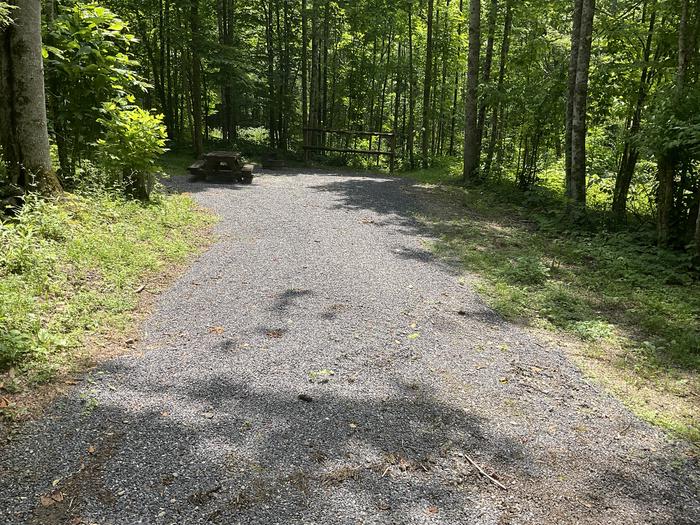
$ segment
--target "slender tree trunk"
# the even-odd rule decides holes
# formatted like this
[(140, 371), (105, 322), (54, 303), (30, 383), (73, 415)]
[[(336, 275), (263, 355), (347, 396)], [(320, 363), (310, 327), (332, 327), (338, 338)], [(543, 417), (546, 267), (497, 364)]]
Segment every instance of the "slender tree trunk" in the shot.
[[(453, 96), (450, 121), (450, 141), (448, 151), (449, 156), (454, 155), (456, 120), (458, 99), (459, 87), (460, 72), (458, 69), (455, 73)], [(461, 46), (462, 24), (460, 20), (457, 28), (458, 42), (457, 50), (459, 55), (461, 51)], [(460, 0), (459, 5), (459, 10), (461, 14), (463, 11), (463, 0)]]
[[(624, 146), (623, 153), (615, 183), (612, 207), (613, 220), (618, 223), (623, 222), (626, 217), (627, 203), (629, 191), (639, 155), (639, 151), (635, 142), (641, 126), (641, 119), (647, 93), (650, 74), (649, 64), (656, 16), (655, 0), (652, 0), (647, 36), (642, 53), (643, 66), (633, 114)], [(643, 11), (643, 21), (646, 14), (647, 4), (645, 1)]]
[(463, 177), (465, 181), (472, 180), (478, 176), (479, 161), (478, 140), (477, 117), (479, 70), (480, 38), (480, 0), (470, 0), (469, 37), (468, 65), (465, 104), (464, 166)]
[(565, 168), (566, 172), (565, 181), (565, 193), (568, 198), (572, 199), (572, 139), (574, 104), (576, 88), (576, 81), (579, 58), (578, 57), (580, 45), (581, 25), (582, 8), (584, 0), (574, 0), (574, 4), (572, 25), (570, 58), (568, 70), (568, 81), (565, 140)]
[(0, 141), (12, 182), (26, 190), (34, 190), (46, 195), (60, 193), (61, 186), (53, 170), (49, 149), (44, 83), (41, 31), (41, 0), (15, 0), (16, 9), (11, 13), (15, 24), (0, 31)]
[(202, 133), (203, 129), (202, 118), (201, 70), (200, 49), (200, 30), (199, 7), (199, 0), (191, 0), (190, 8), (191, 38), (191, 58), (192, 92), (193, 144), (195, 156), (200, 157), (203, 153), (203, 140)]
[(429, 164), (429, 144), (431, 123), (430, 108), (430, 100), (432, 83), (433, 45), (433, 10), (434, 0), (428, 0), (427, 9), (427, 25), (426, 60), (423, 95), (422, 122), (422, 168), (427, 168)]
[(308, 82), (307, 78), (308, 70), (308, 46), (307, 23), (307, 0), (301, 0), (302, 43), (301, 50), (301, 93), (302, 99), (301, 103), (302, 119), (302, 136), (304, 145), (308, 145), (308, 133), (303, 129), (309, 125), (308, 120)]
[(658, 213), (657, 217), (658, 237), (658, 242), (660, 246), (667, 246), (671, 238), (671, 229), (674, 189), (674, 181), (676, 164), (670, 155), (664, 155), (658, 160), (657, 171), (658, 182), (657, 197), (657, 203)]
[[(508, 0), (507, 3), (499, 62), (499, 72), (497, 90), (500, 98), (503, 94), (503, 88), (507, 61), (510, 43), (510, 35), (512, 23), (512, 0)], [(489, 139), (489, 143), (486, 157), (484, 171), (484, 177), (488, 177), (490, 173), (498, 136), (501, 134), (499, 128), (499, 116), (501, 113), (501, 104), (499, 100), (493, 107), (491, 119), (491, 129)]]
[(694, 242), (696, 253), (696, 258), (700, 259), (700, 188), (697, 193), (698, 201), (698, 214), (696, 219), (694, 235)]
[(268, 94), (268, 106), (267, 110), (268, 116), (268, 135), (269, 145), (271, 149), (275, 149), (277, 145), (276, 124), (276, 111), (277, 103), (275, 95), (276, 91), (274, 55), (273, 42), (273, 14), (271, 1), (263, 0), (263, 8), (265, 15), (266, 24), (265, 28), (266, 44), (267, 72)]
[(593, 20), (595, 11), (595, 0), (583, 0), (581, 19), (580, 44), (578, 54), (572, 123), (571, 150), (571, 176), (570, 197), (573, 204), (578, 207), (585, 208), (586, 200), (586, 147), (587, 121), (586, 117), (589, 71), (592, 37)]
[[(490, 80), (493, 56), (495, 33), (496, 19), (498, 7), (498, 0), (491, 0), (488, 22), (488, 35), (483, 67), (483, 78), (482, 82), (485, 86)], [(480, 159), (484, 136), (486, 115), (487, 106), (486, 101), (482, 99), (479, 105), (479, 110), (477, 123), (478, 133), (478, 155)]]
[[(309, 117), (310, 127), (315, 128), (319, 128), (320, 124), (319, 106), (320, 70), (320, 53), (319, 46), (320, 42), (319, 31), (319, 8), (318, 4), (320, 0), (313, 0), (312, 5), (312, 19), (311, 24), (312, 28), (311, 45), (311, 67), (310, 88)], [(312, 146), (320, 143), (318, 132), (314, 131), (309, 134)]]
[[(658, 242), (660, 246), (669, 246), (672, 237), (673, 229), (672, 224), (674, 203), (675, 177), (679, 162), (679, 153), (675, 147), (660, 154), (657, 161), (657, 176), (658, 180), (657, 201)], [(681, 0), (681, 10), (678, 37), (678, 61), (676, 73), (676, 85), (675, 100), (676, 106), (680, 106), (686, 95), (686, 80), (687, 72), (690, 61), (691, 50), (689, 44), (689, 25), (688, 21), (689, 7), (689, 0)]]
[(415, 136), (415, 106), (416, 98), (415, 94), (416, 90), (416, 78), (414, 69), (413, 54), (413, 42), (412, 1), (408, 6), (408, 27), (409, 49), (409, 119), (408, 128), (407, 145), (409, 156), (409, 161), (411, 169), (415, 169), (414, 134)]

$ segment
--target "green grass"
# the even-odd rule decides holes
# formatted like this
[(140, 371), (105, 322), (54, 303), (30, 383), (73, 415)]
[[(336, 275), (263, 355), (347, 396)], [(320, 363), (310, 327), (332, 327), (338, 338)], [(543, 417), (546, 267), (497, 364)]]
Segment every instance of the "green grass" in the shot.
[(18, 216), (0, 224), (0, 371), (11, 369), (13, 381), (4, 385), (6, 389), (13, 389), (12, 382), (30, 384), (48, 381), (58, 373), (68, 371), (85, 357), (85, 344), (92, 337), (126, 330), (131, 325), (132, 314), (139, 302), (139, 288), (145, 285), (153, 292), (176, 264), (183, 262), (202, 245), (202, 231), (212, 219), (197, 208), (188, 196), (159, 194), (148, 204), (124, 200), (109, 194), (89, 195), (66, 194), (55, 200), (30, 199)]
[(406, 177), (424, 183), (439, 184), (448, 189), (446, 198), (462, 200), (465, 211), (448, 220), (437, 215), (420, 217), (440, 236), (433, 248), (438, 253), (461, 260), (466, 270), (481, 276), (476, 287), (493, 308), (509, 319), (535, 328), (553, 331), (573, 341), (582, 367), (617, 395), (642, 417), (676, 434), (700, 442), (700, 380), (700, 283), (689, 256), (659, 249), (652, 245), (648, 231), (606, 231), (601, 213), (591, 212), (592, 225), (584, 229), (572, 226), (563, 219), (563, 201), (551, 186), (525, 193), (506, 181), (467, 188), (459, 186), (459, 169), (443, 165), (437, 168), (406, 173)]

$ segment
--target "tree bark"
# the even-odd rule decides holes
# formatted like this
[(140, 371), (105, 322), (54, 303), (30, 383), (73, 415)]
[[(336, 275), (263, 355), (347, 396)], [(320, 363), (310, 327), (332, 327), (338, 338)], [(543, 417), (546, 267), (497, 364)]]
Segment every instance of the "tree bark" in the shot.
[(413, 34), (412, 11), (413, 4), (409, 1), (408, 9), (408, 13), (409, 65), (409, 117), (407, 139), (407, 147), (409, 155), (409, 161), (411, 169), (415, 169), (414, 137), (415, 133), (415, 107), (416, 77), (414, 69), (413, 54)]
[(307, 146), (308, 140), (308, 134), (303, 128), (308, 127), (308, 82), (307, 78), (308, 70), (308, 46), (307, 23), (307, 0), (301, 0), (301, 20), (302, 26), (301, 31), (302, 35), (301, 56), (301, 88), (302, 136), (303, 144)]
[(700, 259), (700, 189), (698, 192), (698, 214), (696, 219), (694, 235), (694, 242), (696, 254), (696, 258)]
[(275, 149), (277, 144), (276, 123), (276, 113), (277, 103), (275, 94), (276, 90), (273, 39), (273, 7), (271, 1), (263, 0), (262, 5), (265, 16), (266, 57), (267, 61), (268, 106), (267, 108), (268, 116), (268, 135), (269, 145), (271, 149)]
[(572, 172), (572, 140), (573, 120), (574, 104), (576, 88), (576, 78), (578, 66), (578, 57), (580, 45), (582, 7), (584, 0), (574, 0), (570, 58), (568, 72), (567, 101), (565, 131), (565, 168), (566, 172), (565, 181), (565, 192), (567, 197), (571, 199), (572, 187), (572, 182), (571, 178)]
[(428, 0), (427, 10), (427, 24), (426, 61), (424, 81), (422, 119), (422, 142), (421, 146), (422, 160), (421, 162), (424, 169), (428, 167), (430, 154), (429, 149), (430, 129), (431, 125), (430, 104), (431, 99), (433, 52), (433, 12), (434, 0)]
[[(628, 130), (628, 135), (625, 141), (623, 152), (614, 188), (612, 208), (613, 220), (617, 223), (624, 222), (626, 216), (628, 196), (637, 161), (639, 157), (639, 152), (635, 140), (640, 130), (642, 113), (646, 98), (649, 80), (649, 63), (656, 17), (655, 0), (652, 0), (647, 36), (642, 53), (643, 65), (632, 118)], [(642, 17), (644, 21), (647, 5), (645, 1)]]
[(16, 9), (11, 13), (15, 23), (0, 33), (0, 99), (0, 142), (8, 165), (11, 181), (26, 190), (37, 191), (47, 196), (61, 192), (61, 186), (53, 170), (50, 157), (45, 98), (41, 33), (41, 0), (15, 0)]
[(480, 0), (470, 0), (469, 35), (468, 65), (465, 104), (464, 164), (463, 171), (463, 177), (465, 181), (473, 180), (478, 176), (479, 162), (477, 116), (478, 95), (480, 40)]
[(498, 135), (500, 134), (499, 125), (499, 117), (501, 110), (500, 98), (502, 94), (505, 76), (506, 66), (509, 51), (510, 41), (510, 35), (512, 24), (512, 0), (508, 0), (507, 3), (499, 61), (499, 72), (497, 88), (499, 96), (499, 101), (494, 106), (492, 110), (491, 121), (491, 127), (489, 139), (489, 143), (484, 168), (484, 177), (488, 177), (490, 173), (495, 151)]
[(592, 31), (595, 8), (595, 0), (582, 0), (581, 24), (574, 96), (573, 104), (571, 146), (571, 172), (569, 196), (574, 205), (581, 208), (585, 208), (586, 202), (586, 147), (587, 121), (586, 117), (589, 71), (592, 37)]
[[(485, 86), (490, 80), (493, 56), (495, 33), (496, 18), (498, 6), (498, 0), (491, 0), (488, 23), (488, 35), (483, 67), (483, 78), (482, 82)], [(487, 105), (485, 100), (482, 100), (479, 105), (479, 111), (477, 123), (478, 133), (478, 155), (480, 158), (484, 136), (486, 115)]]
[(657, 214), (658, 244), (661, 246), (668, 246), (671, 236), (671, 229), (673, 203), (675, 168), (675, 163), (670, 155), (664, 155), (658, 160), (657, 171), (658, 184), (657, 195)]
[(202, 133), (203, 129), (202, 114), (201, 64), (200, 53), (200, 31), (199, 8), (199, 0), (191, 0), (190, 9), (191, 37), (191, 66), (192, 112), (193, 124), (192, 128), (194, 153), (198, 157), (203, 154), (203, 138)]

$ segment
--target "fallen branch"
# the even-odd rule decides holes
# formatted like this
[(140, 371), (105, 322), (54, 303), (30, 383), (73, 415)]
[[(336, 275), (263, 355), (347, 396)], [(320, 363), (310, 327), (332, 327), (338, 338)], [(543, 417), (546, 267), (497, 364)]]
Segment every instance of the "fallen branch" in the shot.
[(485, 472), (475, 461), (471, 459), (469, 455), (464, 454), (464, 456), (479, 472), (481, 474), (495, 484), (504, 490), (507, 490), (507, 488), (497, 480)]

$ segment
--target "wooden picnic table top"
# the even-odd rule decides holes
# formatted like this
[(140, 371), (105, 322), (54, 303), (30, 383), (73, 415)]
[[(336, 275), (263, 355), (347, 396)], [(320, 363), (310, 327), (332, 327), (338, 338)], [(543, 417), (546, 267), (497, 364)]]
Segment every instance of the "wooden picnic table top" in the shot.
[(205, 154), (205, 158), (222, 159), (230, 159), (234, 158), (240, 160), (242, 154), (238, 152), (228, 151), (214, 151)]

